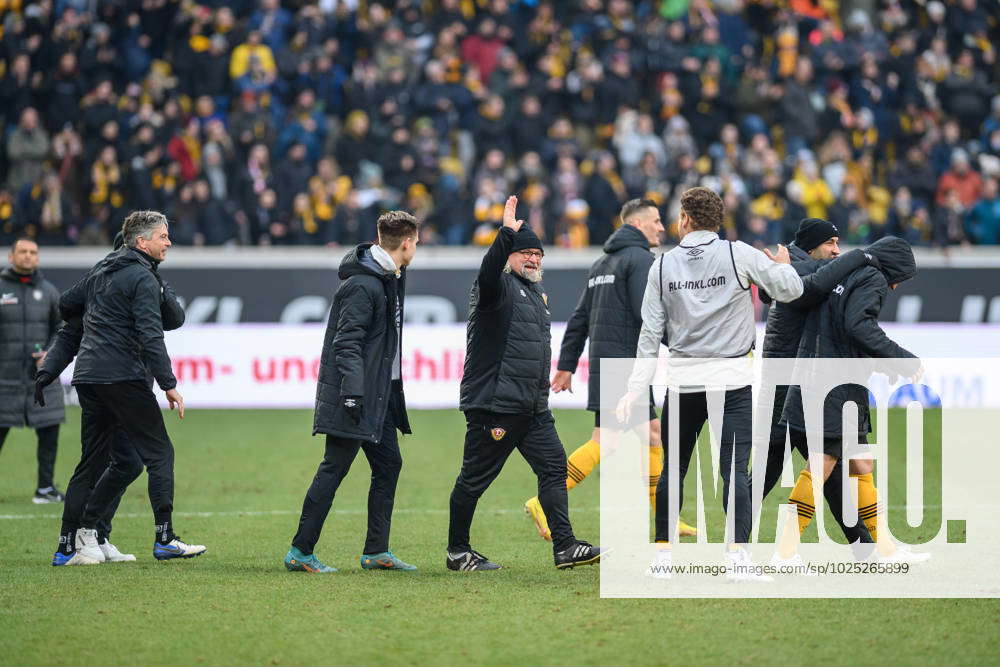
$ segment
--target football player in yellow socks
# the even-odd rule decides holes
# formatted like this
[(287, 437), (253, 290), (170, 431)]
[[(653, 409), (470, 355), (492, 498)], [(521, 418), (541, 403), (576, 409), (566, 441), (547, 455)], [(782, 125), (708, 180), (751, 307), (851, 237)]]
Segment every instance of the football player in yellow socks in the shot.
[[(567, 459), (567, 490), (571, 490), (584, 480), (600, 462), (600, 426), (595, 426), (591, 439), (574, 451)], [(660, 422), (654, 419), (649, 422), (650, 432), (648, 490), (651, 507), (655, 513), (656, 501), (656, 489), (663, 467), (663, 449), (660, 440)], [(532, 518), (541, 537), (547, 540), (551, 540), (546, 518), (537, 496), (525, 501), (524, 510)], [(679, 536), (696, 536), (696, 528), (679, 519)]]

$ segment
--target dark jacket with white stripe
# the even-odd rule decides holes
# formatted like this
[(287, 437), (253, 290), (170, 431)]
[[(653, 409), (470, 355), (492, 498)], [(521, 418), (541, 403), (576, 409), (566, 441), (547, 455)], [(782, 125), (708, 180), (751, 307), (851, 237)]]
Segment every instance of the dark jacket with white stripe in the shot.
[(557, 368), (561, 371), (575, 372), (584, 346), (589, 337), (589, 375), (587, 410), (600, 410), (600, 358), (634, 358), (642, 323), (641, 308), (649, 270), (654, 258), (645, 235), (633, 225), (623, 225), (604, 243), (604, 254), (594, 262), (589, 272), (587, 284), (568, 323), (563, 340)]

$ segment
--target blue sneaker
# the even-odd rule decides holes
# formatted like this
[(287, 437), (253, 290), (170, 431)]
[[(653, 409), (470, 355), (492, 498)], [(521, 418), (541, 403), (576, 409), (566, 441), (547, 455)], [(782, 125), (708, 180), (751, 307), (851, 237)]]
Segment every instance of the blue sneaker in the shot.
[(373, 554), (363, 554), (360, 559), (361, 567), (366, 570), (392, 570), (411, 571), (418, 570), (416, 566), (407, 563), (398, 558), (390, 551)]
[(295, 547), (291, 547), (284, 559), (284, 564), (287, 570), (292, 571), (299, 571), (313, 573), (330, 573), (337, 572), (336, 568), (328, 566), (323, 563), (313, 554), (305, 554)]
[(57, 550), (54, 554), (51, 562), (52, 566), (69, 566), (92, 565), (100, 564), (100, 562), (83, 554), (78, 551), (74, 551), (68, 554)]
[(154, 542), (153, 557), (158, 560), (166, 560), (178, 558), (186, 559), (195, 557), (204, 553), (208, 549), (203, 545), (190, 545), (182, 541), (178, 536), (174, 535), (173, 539), (167, 543)]

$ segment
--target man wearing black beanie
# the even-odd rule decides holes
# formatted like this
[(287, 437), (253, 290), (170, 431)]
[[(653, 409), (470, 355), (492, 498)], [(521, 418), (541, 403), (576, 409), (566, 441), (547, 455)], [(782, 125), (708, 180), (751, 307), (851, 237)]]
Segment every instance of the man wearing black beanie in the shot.
[(459, 403), (467, 422), (462, 466), (451, 496), (447, 568), (457, 571), (495, 570), (501, 567), (470, 547), (470, 529), (478, 499), (495, 479), (513, 450), (518, 449), (538, 478), (538, 497), (549, 522), (552, 536), (555, 566), (560, 569), (595, 563), (600, 559), (600, 548), (575, 539), (569, 519), (566, 480), (567, 471), (565, 451), (554, 426), (554, 420), (548, 405), (551, 347), (550, 316), (545, 293), (541, 289), (543, 248), (539, 237), (515, 215), (518, 198), (511, 196), (506, 202), (502, 227), (486, 254), (471, 292), (466, 356)]
[(828, 221), (817, 218), (806, 218), (801, 221), (794, 238), (794, 246), (807, 253), (813, 260), (832, 259), (839, 256), (839, 231), (835, 225)]

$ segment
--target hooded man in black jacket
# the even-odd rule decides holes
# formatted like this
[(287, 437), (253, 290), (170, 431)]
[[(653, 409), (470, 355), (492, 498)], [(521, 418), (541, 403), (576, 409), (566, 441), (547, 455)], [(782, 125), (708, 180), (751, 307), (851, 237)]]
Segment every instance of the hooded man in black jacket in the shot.
[(470, 294), (466, 357), (461, 387), (460, 408), (465, 414), (467, 425), (462, 466), (451, 495), (447, 568), (457, 571), (492, 570), (501, 567), (470, 547), (470, 530), (478, 499), (495, 479), (515, 447), (521, 452), (538, 478), (538, 499), (551, 524), (555, 567), (562, 569), (599, 561), (600, 548), (575, 539), (568, 515), (566, 484), (566, 455), (555, 429), (548, 401), (551, 354), (551, 324), (546, 295), (541, 290), (543, 248), (538, 236), (516, 216), (517, 197), (510, 196), (505, 205), (502, 227), (486, 254)]
[[(810, 309), (827, 298), (828, 290), (821, 293), (809, 293), (790, 303), (773, 302), (765, 292), (761, 292), (761, 299), (770, 305), (763, 344), (763, 358), (795, 358)], [(811, 276), (840, 256), (839, 231), (836, 226), (824, 219), (808, 218), (801, 221), (796, 233), (794, 242), (788, 246), (792, 264), (800, 276)], [(766, 452), (766, 463), (760, 460), (754, 467), (765, 467), (764, 474), (755, 476), (763, 482), (754, 492), (760, 494), (755, 507), (769, 494), (781, 476), (784, 463), (787, 426), (780, 421), (788, 389), (786, 385), (777, 385), (775, 391), (771, 420), (770, 438)], [(824, 495), (833, 515), (849, 542), (870, 542), (871, 538), (859, 523), (850, 528), (844, 524), (842, 514), (841, 465), (834, 467), (824, 487)], [(808, 449), (804, 438), (794, 438), (791, 445), (808, 461)], [(803, 521), (812, 521), (812, 502), (809, 507), (800, 504)], [(869, 263), (879, 267), (877, 257), (870, 253), (874, 257)], [(802, 474), (810, 481), (808, 466)], [(764, 448), (759, 448), (758, 455), (764, 455)], [(767, 366), (765, 361), (765, 379)], [(792, 563), (775, 563), (785, 565)]]
[[(110, 542), (111, 520), (116, 512), (125, 488), (138, 478), (143, 469), (142, 460), (121, 424), (116, 424), (113, 433), (103, 434), (109, 438), (114, 438), (109, 445), (101, 444), (99, 451), (107, 452), (104, 460), (97, 456), (87, 458), (93, 464), (90, 468), (90, 486), (86, 495), (74, 493), (74, 505), (65, 507), (64, 520), (68, 525), (81, 525), (82, 513), (89, 499), (89, 495), (103, 475), (117, 477), (122, 491), (105, 510), (105, 515), (97, 518), (98, 543), (106, 562), (130, 562), (135, 560), (135, 555), (122, 553)], [(70, 317), (59, 329), (36, 376), (35, 385), (35, 402), (44, 407), (47, 403), (45, 389), (66, 369), (77, 353), (83, 336), (83, 323), (81, 317)], [(185, 314), (172, 287), (158, 272), (154, 273), (162, 285), (161, 314), (164, 331), (176, 330), (184, 324)], [(124, 244), (123, 234), (119, 232), (114, 241), (114, 251), (120, 251)], [(71, 290), (85, 289), (85, 280), (77, 283)], [(150, 375), (146, 382), (151, 388), (154, 380)]]
[[(566, 487), (571, 490), (592, 472), (600, 460), (600, 358), (633, 358), (636, 349), (641, 325), (641, 308), (649, 270), (654, 258), (651, 249), (659, 246), (664, 229), (657, 204), (651, 200), (634, 199), (625, 203), (620, 211), (621, 227), (604, 243), (604, 253), (591, 267), (586, 285), (565, 331), (556, 373), (551, 382), (552, 392), (572, 391), (572, 379), (588, 337), (590, 341), (587, 410), (594, 412), (595, 426), (590, 440), (568, 456)], [(648, 416), (637, 410), (635, 428), (649, 430), (649, 496), (654, 508), (656, 489), (663, 466), (663, 453), (659, 422), (651, 399)], [(533, 519), (541, 537), (551, 540), (546, 518), (536, 495), (525, 503), (525, 511)], [(681, 520), (679, 527), (680, 535), (695, 535), (695, 529)]]
[[(809, 311), (800, 339), (796, 357), (800, 359), (869, 358), (896, 360), (885, 365), (891, 374), (917, 378), (922, 374), (922, 365), (917, 357), (890, 339), (879, 325), (878, 318), (887, 293), (916, 274), (916, 265), (910, 245), (904, 240), (894, 237), (884, 237), (870, 246), (867, 250), (878, 258), (879, 267), (867, 266), (852, 272), (828, 295), (827, 299)], [(842, 451), (842, 413), (845, 402), (854, 402), (858, 411), (858, 443), (863, 447), (871, 430), (867, 387), (849, 383), (835, 388), (824, 398), (823, 419), (824, 483), (842, 458), (851, 459), (851, 451)], [(806, 436), (802, 388), (792, 385), (788, 389), (782, 416), (782, 429), (787, 425), (792, 443), (804, 443)], [(811, 475), (806, 467), (792, 492), (788, 501), (798, 506), (800, 533), (812, 518), (814, 510)], [(873, 527), (876, 514), (877, 494), (869, 503), (859, 494), (859, 516)], [(872, 471), (870, 459), (851, 460), (852, 476), (870, 475)], [(782, 540), (777, 557), (784, 559), (794, 558), (795, 538)], [(854, 529), (869, 542), (875, 538), (860, 520)], [(901, 550), (895, 557), (918, 560), (927, 554), (910, 554)]]
[[(205, 546), (186, 544), (172, 531), (174, 453), (159, 406), (147, 380), (150, 374), (165, 393), (171, 409), (177, 407), (180, 418), (184, 417), (184, 402), (178, 391), (163, 338), (162, 287), (155, 273), (171, 244), (165, 215), (154, 211), (135, 211), (125, 218), (122, 230), (126, 246), (99, 262), (79, 284), (63, 295), (59, 305), (64, 321), (82, 317), (83, 331), (73, 377), (82, 409), (81, 436), (84, 454), (69, 483), (59, 546), (52, 565), (98, 564), (106, 560), (98, 542), (98, 525), (127, 486), (124, 477), (104, 475), (90, 491), (94, 472), (106, 465), (114, 428), (122, 426), (147, 470), (149, 479), (148, 493), (155, 521), (153, 556), (159, 560), (193, 557), (205, 552)], [(77, 526), (72, 522), (82, 506), (87, 505)]]
[(403, 395), (401, 364), (403, 311), (406, 269), (415, 255), (418, 238), (418, 223), (412, 215), (403, 211), (389, 211), (378, 218), (378, 244), (362, 243), (343, 258), (339, 270), (340, 285), (334, 298), (324, 340), (317, 387), (313, 434), (326, 434), (325, 454), (305, 498), (298, 528), (284, 562), (287, 570), (320, 573), (337, 571), (319, 560), (313, 553), (336, 492), (360, 449), (364, 451), (372, 470), (368, 504), (368, 530), (360, 561), (364, 570), (416, 570), (389, 550), (389, 536), (395, 492), (402, 461), (396, 431), (411, 434)]
[(46, 391), (47, 402), (43, 405), (34, 405), (30, 398), (38, 366), (45, 357), (61, 321), (58, 308), (59, 290), (38, 271), (39, 246), (33, 239), (21, 238), (14, 241), (9, 254), (10, 266), (0, 272), (0, 385), (0, 450), (11, 428), (27, 426), (36, 430), (37, 438), (38, 481), (33, 500), (36, 504), (62, 502), (64, 497), (54, 484), (54, 472), (60, 426), (65, 417), (62, 386), (52, 387)]

